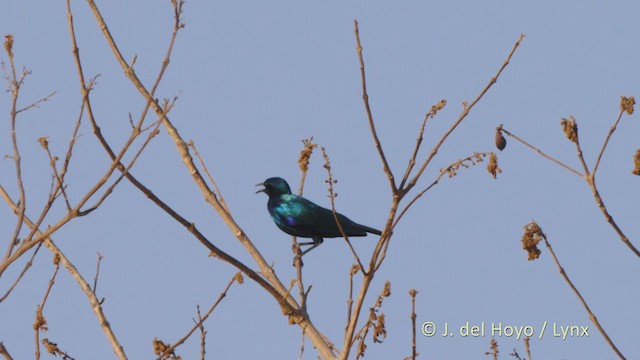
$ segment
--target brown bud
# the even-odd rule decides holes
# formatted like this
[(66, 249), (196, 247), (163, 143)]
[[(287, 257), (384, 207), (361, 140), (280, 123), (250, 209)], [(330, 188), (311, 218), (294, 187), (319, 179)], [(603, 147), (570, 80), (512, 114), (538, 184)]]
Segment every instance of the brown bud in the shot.
[(503, 135), (501, 131), (496, 131), (495, 138), (495, 144), (497, 148), (501, 151), (506, 147), (506, 144), (507, 142)]

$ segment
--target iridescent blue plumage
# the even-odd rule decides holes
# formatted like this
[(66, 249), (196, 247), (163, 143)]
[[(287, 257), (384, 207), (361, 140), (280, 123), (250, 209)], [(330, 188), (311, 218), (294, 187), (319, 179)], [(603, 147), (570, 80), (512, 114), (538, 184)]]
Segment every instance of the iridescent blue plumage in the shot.
[[(310, 243), (301, 243), (301, 245), (314, 245), (302, 253), (304, 254), (322, 243), (324, 238), (339, 237), (343, 236), (336, 222), (332, 211), (317, 205), (303, 197), (292, 194), (288, 183), (282, 178), (275, 177), (267, 179), (264, 183), (258, 184), (265, 187), (257, 192), (265, 192), (269, 197), (268, 210), (274, 222), (281, 230), (290, 235), (306, 238), (310, 238), (314, 241)], [(357, 223), (338, 213), (337, 216), (344, 232), (348, 236), (365, 236), (369, 233), (380, 235), (380, 231)]]

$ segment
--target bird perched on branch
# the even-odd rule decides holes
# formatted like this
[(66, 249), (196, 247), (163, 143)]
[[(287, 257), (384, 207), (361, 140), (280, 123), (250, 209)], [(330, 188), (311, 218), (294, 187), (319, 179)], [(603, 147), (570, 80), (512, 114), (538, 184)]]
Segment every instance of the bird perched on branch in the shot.
[[(312, 242), (299, 243), (299, 245), (312, 245), (301, 254), (303, 255), (320, 245), (324, 238), (342, 237), (343, 235), (336, 221), (332, 210), (321, 207), (303, 197), (292, 194), (289, 185), (284, 179), (277, 177), (272, 177), (255, 186), (265, 186), (255, 193), (264, 192), (269, 196), (268, 205), (268, 210), (274, 222), (281, 230), (290, 235), (306, 238), (311, 238)], [(336, 214), (345, 236), (365, 236), (369, 233), (381, 235), (381, 231), (354, 222), (341, 214)]]

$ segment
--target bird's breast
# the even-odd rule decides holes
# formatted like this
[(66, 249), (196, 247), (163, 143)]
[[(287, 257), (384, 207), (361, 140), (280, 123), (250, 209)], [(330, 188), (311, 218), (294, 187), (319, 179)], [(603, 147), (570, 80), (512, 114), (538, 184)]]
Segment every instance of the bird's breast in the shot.
[(273, 218), (278, 224), (282, 225), (291, 226), (295, 226), (297, 222), (295, 217), (299, 210), (295, 206), (291, 206), (291, 204), (284, 202), (274, 202), (269, 204), (269, 210)]

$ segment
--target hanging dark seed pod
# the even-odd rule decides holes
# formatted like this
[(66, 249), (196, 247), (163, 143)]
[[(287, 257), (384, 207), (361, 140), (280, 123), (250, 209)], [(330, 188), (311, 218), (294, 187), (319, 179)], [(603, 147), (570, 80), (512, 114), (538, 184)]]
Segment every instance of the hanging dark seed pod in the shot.
[(495, 144), (497, 148), (501, 151), (506, 147), (506, 140), (502, 134), (501, 131), (496, 131), (495, 138)]

